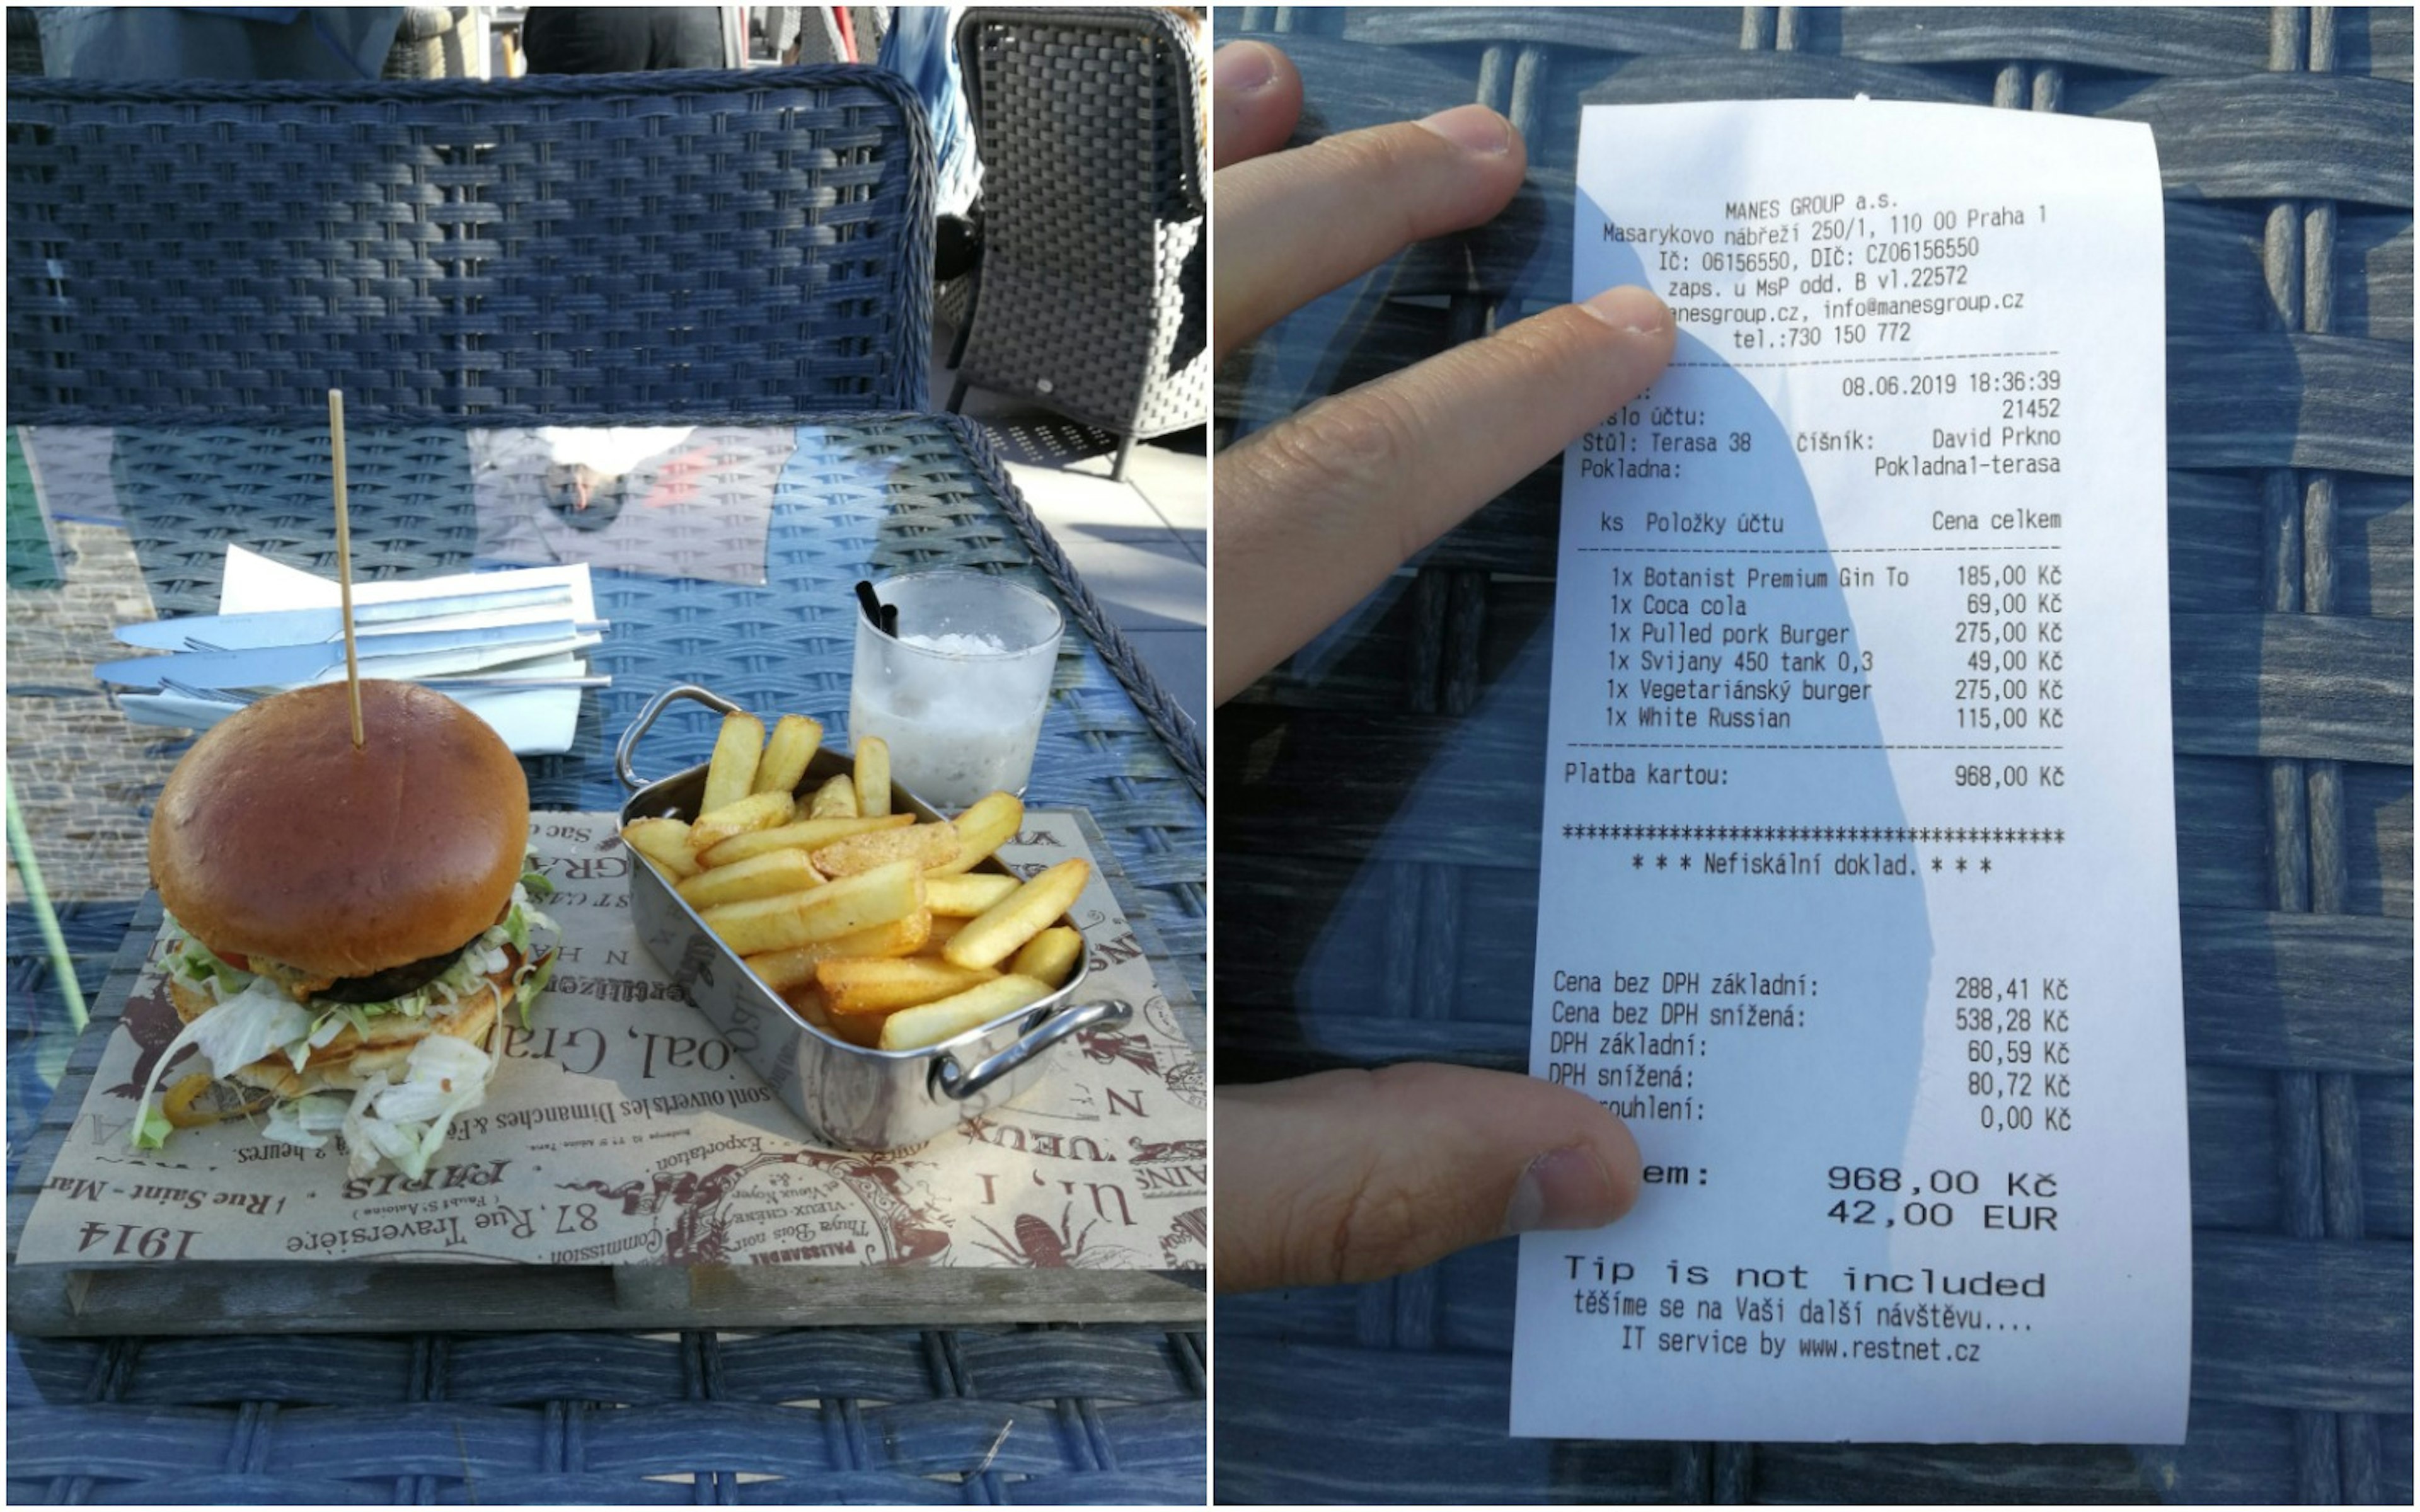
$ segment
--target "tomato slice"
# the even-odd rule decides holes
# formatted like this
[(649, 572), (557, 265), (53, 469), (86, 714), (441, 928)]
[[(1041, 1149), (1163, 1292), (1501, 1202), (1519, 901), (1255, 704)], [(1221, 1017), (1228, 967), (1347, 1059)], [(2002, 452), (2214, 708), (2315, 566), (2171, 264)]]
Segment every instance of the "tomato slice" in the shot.
[(240, 971), (251, 971), (252, 967), (248, 957), (240, 953), (226, 951), (215, 952), (219, 959), (226, 964)]

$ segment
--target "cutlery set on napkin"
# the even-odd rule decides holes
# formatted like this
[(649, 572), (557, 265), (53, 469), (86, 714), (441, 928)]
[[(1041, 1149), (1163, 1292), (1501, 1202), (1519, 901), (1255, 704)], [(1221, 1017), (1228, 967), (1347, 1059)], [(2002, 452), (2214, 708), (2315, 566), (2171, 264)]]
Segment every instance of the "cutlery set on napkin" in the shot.
[[(355, 584), (354, 630), (361, 676), (419, 683), (447, 693), (487, 720), (519, 755), (562, 753), (572, 745), (582, 689), (610, 686), (611, 678), (591, 674), (581, 654), (599, 645), (607, 622), (597, 619), (588, 566), (580, 564)], [(346, 677), (338, 584), (230, 545), (223, 572), (220, 611), (118, 626), (116, 638), (130, 645), (169, 653), (105, 662), (94, 668), (99, 681), (140, 690), (119, 695), (119, 705), (135, 723), (204, 729), (270, 692)]]

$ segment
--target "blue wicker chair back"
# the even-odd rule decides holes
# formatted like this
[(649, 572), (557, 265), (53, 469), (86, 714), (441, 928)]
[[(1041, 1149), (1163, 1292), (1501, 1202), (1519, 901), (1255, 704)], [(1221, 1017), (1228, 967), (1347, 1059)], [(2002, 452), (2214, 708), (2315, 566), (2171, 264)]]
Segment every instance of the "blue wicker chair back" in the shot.
[(921, 106), (896, 77), (870, 68), (346, 84), (9, 81), (7, 162), (8, 402), (12, 421), (289, 419), (323, 409), (325, 389), (343, 388), (352, 415), (376, 420), (545, 417), (567, 423), (647, 412), (740, 415), (924, 409), (931, 298), (931, 151)]

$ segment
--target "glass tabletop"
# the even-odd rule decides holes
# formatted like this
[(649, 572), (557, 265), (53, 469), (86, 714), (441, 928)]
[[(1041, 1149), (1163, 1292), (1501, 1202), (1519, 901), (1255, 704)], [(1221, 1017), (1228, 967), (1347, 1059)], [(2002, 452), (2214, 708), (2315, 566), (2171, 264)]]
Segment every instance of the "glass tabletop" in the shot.
[[(597, 428), (348, 426), (353, 570), (362, 583), (529, 565), (588, 564), (603, 640), (582, 658), (610, 687), (566, 691), (551, 733), (520, 743), (535, 808), (613, 811), (627, 795), (614, 771), (613, 746), (649, 698), (676, 683), (699, 684), (759, 714), (805, 713), (845, 748), (858, 580), (931, 565), (979, 569), (1028, 582), (1068, 611), (1027, 803), (1091, 810), (1180, 975), (1198, 996), (1202, 983), (1203, 823), (1198, 747), (1149, 711), (1156, 690), (1014, 492), (975, 429), (953, 417), (853, 416), (824, 423)], [(74, 1041), (79, 994), (96, 990), (146, 888), (149, 809), (192, 733), (129, 717), (145, 699), (95, 681), (95, 664), (143, 654), (113, 638), (128, 623), (216, 610), (231, 550), (333, 579), (336, 559), (326, 427), (159, 427), (135, 423), (106, 427), (16, 426), (8, 436), (9, 1107), (11, 1170)], [(675, 702), (636, 755), (651, 779), (707, 760), (719, 721), (699, 704)]]
[[(1481, 100), (1512, 117), (1528, 142), (1529, 178), (1506, 213), (1481, 230), (1424, 244), (1295, 313), (1224, 364), (1216, 420), (1223, 446), (1306, 406), (1567, 299), (1575, 153), (1583, 104), (1852, 95), (2097, 113), (2154, 123), (2168, 193), (2171, 567), (2197, 1317), (2191, 1439), (2180, 1448), (1659, 1443), (1508, 1438), (1515, 1245), (1499, 1242), (1387, 1282), (1222, 1298), (1218, 1312), (1220, 1495), (1241, 1501), (2403, 1499), (2411, 1488), (2409, 1328), (2411, 1075), (2408, 992), (2411, 810), (2409, 643), (2381, 653), (2377, 691), (2333, 738), (2303, 740), (2284, 709), (2297, 683), (2273, 637), (2319, 628), (2407, 640), (2409, 612), (2410, 453), (2377, 461), (2304, 403), (2273, 439), (2249, 437), (2240, 405), (2257, 393), (2335, 393), (2307, 374), (2319, 348), (2376, 360), (2378, 393), (2342, 386), (2399, 434), (2411, 360), (2409, 297), (2364, 251), (2410, 235), (2409, 183), (2338, 189), (2324, 247), (2275, 218), (2262, 183), (2344, 177), (2357, 147), (2226, 142), (2164, 104), (2213, 79), (2286, 68), (2341, 71), (2310, 116), (2351, 140), (2370, 96), (2408, 113), (2409, 79), (2378, 77), (2409, 19), (2360, 11), (2289, 37), (2207, 12), (2075, 11), (2071, 32), (2016, 12), (1834, 11), (1499, 8), (1229, 8), (1214, 20), (1220, 44), (1251, 36), (1285, 50), (1305, 80), (1299, 142)], [(1528, 1070), (1559, 467), (1536, 471), (1414, 561), (1327, 632), (1218, 710), (1217, 1076), (1231, 1083), (1420, 1058)], [(2279, 930), (2342, 931), (2327, 973), (2357, 972), (2354, 933), (2389, 951), (2385, 1008), (2321, 1057), (2234, 1039), (2227, 1024), (2302, 1022), (2319, 987), (2278, 964)], [(2287, 1266), (2345, 1260), (2399, 1297), (2384, 1319), (2288, 1303), (2256, 1324), (2244, 1255)], [(2274, 271), (2308, 250), (2334, 304), (2313, 307)], [(1369, 1449), (1333, 1433), (1329, 1404), (1348, 1398)], [(2316, 601), (2299, 592), (2322, 562), (2330, 583)]]

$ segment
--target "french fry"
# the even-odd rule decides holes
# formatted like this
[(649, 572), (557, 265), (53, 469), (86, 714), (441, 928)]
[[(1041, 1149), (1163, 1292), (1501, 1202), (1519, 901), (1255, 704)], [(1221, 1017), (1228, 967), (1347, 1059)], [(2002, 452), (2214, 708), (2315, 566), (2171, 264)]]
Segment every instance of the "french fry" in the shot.
[(744, 963), (777, 992), (814, 981), (816, 964), (834, 959), (908, 958), (924, 945), (933, 919), (922, 910), (887, 923), (801, 947), (747, 955)]
[(954, 822), (961, 846), (956, 859), (932, 870), (936, 875), (966, 873), (1017, 833), (1023, 818), (1022, 803), (1015, 795), (1000, 792), (984, 796), (959, 815)]
[(974, 870), (1019, 833), (1025, 808), (1012, 793), (988, 794), (953, 819), (921, 825), (912, 813), (892, 813), (892, 752), (884, 739), (869, 736), (857, 742), (850, 772), (799, 791), (825, 733), (814, 718), (783, 715), (767, 739), (764, 720), (733, 713), (719, 733), (697, 818), (637, 820), (624, 829), (628, 843), (666, 874), (712, 932), (810, 1025), (859, 1044), (908, 1050), (939, 1042), (1042, 1001), (1070, 978), (1087, 948), (1078, 931), (1058, 923), (1090, 880), (1090, 865), (1071, 859), (1027, 880)]
[(750, 795), (766, 737), (762, 721), (752, 715), (735, 712), (725, 717), (715, 746), (700, 807), (702, 812), (710, 811)]
[(826, 880), (802, 850), (778, 850), (730, 865), (708, 870), (677, 884), (675, 889), (691, 906), (699, 909), (811, 889)]
[(690, 825), (675, 818), (644, 818), (631, 821), (622, 832), (627, 842), (676, 882), (696, 874), (701, 870), (690, 844)]
[(783, 991), (781, 995), (788, 1004), (812, 1025), (828, 1032), (837, 1032), (833, 1020), (824, 1006), (819, 990), (810, 982)]
[(1063, 914), (1086, 886), (1092, 868), (1082, 858), (1073, 858), (1051, 867), (1025, 882), (1014, 894), (970, 922), (948, 942), (942, 957), (952, 964), (970, 967), (997, 965)]
[(797, 948), (899, 919), (922, 907), (920, 872), (912, 861), (901, 861), (799, 893), (729, 903), (701, 911), (706, 925), (737, 953), (747, 956)]
[(788, 793), (769, 793), (746, 795), (731, 803), (703, 811), (690, 826), (690, 843), (694, 851), (701, 854), (734, 836), (783, 825), (789, 818), (794, 801)]
[(913, 1049), (938, 1043), (1032, 1004), (1048, 995), (1053, 989), (1030, 978), (1005, 976), (938, 1001), (895, 1011), (884, 1019), (878, 1043), (885, 1050)]
[(968, 970), (932, 962), (913, 959), (882, 960), (833, 959), (817, 963), (814, 979), (831, 1012), (837, 1015), (886, 1011), (930, 1002), (956, 994), (1000, 976), (991, 970)]
[(754, 793), (776, 792), (790, 794), (795, 790), (821, 742), (822, 728), (819, 722), (807, 717), (790, 715), (780, 717), (757, 766), (751, 791)]
[(895, 1010), (885, 1009), (853, 1013), (825, 1012), (824, 1020), (816, 1026), (843, 1041), (868, 1048), (878, 1048), (883, 1023)]
[(937, 915), (970, 918), (998, 904), (1015, 891), (1019, 884), (1015, 877), (998, 873), (952, 874), (929, 871), (926, 879), (927, 906)]
[(1069, 926), (1055, 926), (1044, 930), (1017, 951), (1007, 970), (1009, 974), (1033, 978), (1056, 988), (1063, 983), (1085, 949), (1080, 932)]
[(947, 820), (935, 824), (871, 831), (845, 838), (812, 851), (814, 867), (825, 875), (834, 877), (855, 874), (895, 860), (913, 859), (922, 871), (954, 860), (959, 848), (955, 829)]
[(822, 954), (833, 948), (834, 942), (823, 942), (817, 945), (751, 954), (743, 957), (744, 964), (768, 985), (785, 997), (794, 990), (803, 987), (814, 991), (814, 965)]
[(787, 847), (812, 851), (846, 837), (873, 830), (905, 827), (913, 823), (913, 815), (901, 814), (865, 818), (808, 819), (737, 835), (697, 854), (696, 859), (707, 868), (721, 867)]
[[(934, 912), (925, 941), (915, 953), (939, 959), (949, 941), (970, 921), (970, 918), (944, 916)], [(936, 879), (928, 872), (925, 879), (927, 889), (932, 887)]]
[(808, 802), (807, 816), (814, 819), (859, 817), (860, 813), (854, 782), (851, 777), (845, 774), (831, 778), (819, 787)]
[(869, 815), (885, 814), (891, 811), (891, 765), (889, 747), (881, 737), (868, 736), (856, 742), (853, 757), (854, 785), (859, 812)]

